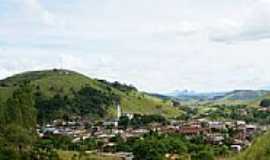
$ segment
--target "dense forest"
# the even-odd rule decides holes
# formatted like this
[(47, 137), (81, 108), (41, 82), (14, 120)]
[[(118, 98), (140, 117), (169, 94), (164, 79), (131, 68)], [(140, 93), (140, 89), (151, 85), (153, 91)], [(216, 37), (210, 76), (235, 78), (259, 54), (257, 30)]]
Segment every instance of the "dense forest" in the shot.
[(77, 116), (91, 118), (104, 117), (106, 114), (109, 106), (116, 105), (119, 101), (119, 97), (113, 94), (100, 91), (90, 87), (86, 86), (77, 92), (74, 93), (74, 96), (70, 97), (67, 95), (63, 95), (57, 94), (51, 98), (47, 98), (40, 93), (36, 94), (35, 99), (36, 104), (35, 105), (37, 109), (38, 113), (38, 122), (41, 123), (50, 121), (58, 118), (63, 119), (67, 119), (68, 117)]

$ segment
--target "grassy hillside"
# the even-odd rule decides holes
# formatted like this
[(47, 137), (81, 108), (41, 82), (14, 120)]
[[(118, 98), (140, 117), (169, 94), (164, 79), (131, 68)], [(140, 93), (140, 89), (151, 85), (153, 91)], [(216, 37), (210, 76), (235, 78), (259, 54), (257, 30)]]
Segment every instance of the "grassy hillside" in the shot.
[(270, 140), (269, 142), (270, 136), (270, 132), (267, 132), (266, 134), (256, 139), (257, 140), (252, 144), (250, 148), (249, 148), (245, 151), (237, 156), (229, 160), (269, 160), (270, 158)]
[[(84, 87), (87, 86), (103, 93), (109, 93), (115, 95), (119, 97), (121, 106), (124, 112), (131, 112), (147, 114), (161, 114), (166, 116), (171, 117), (179, 115), (182, 111), (172, 107), (171, 101), (165, 101), (155, 97), (150, 96), (144, 93), (137, 91), (134, 87), (120, 84), (118, 83), (111, 83), (101, 80), (93, 79), (86, 76), (73, 71), (63, 70), (48, 70), (44, 71), (36, 71), (19, 74), (13, 76), (0, 81), (0, 102), (5, 101), (11, 96), (13, 91), (19, 86), (24, 83), (30, 83), (34, 90), (34, 93), (38, 93), (50, 98), (56, 95), (68, 96), (69, 97), (74, 97), (74, 94)], [(108, 110), (109, 114), (115, 113), (115, 106), (111, 105)]]

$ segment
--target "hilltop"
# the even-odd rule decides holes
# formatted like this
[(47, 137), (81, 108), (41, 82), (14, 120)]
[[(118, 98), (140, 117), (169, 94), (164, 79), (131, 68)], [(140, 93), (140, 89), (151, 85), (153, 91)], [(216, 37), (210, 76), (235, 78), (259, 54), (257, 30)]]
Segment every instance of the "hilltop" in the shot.
[[(111, 117), (115, 112), (115, 104), (120, 102), (123, 112), (128, 112), (146, 114), (160, 114), (170, 118), (178, 115), (182, 112), (173, 106), (170, 100), (163, 100), (139, 91), (134, 87), (130, 85), (121, 84), (118, 82), (110, 82), (103, 80), (94, 79), (73, 71), (67, 70), (63, 70), (53, 69), (55, 70), (34, 71), (17, 74), (0, 81), (0, 101), (5, 102), (12, 94), (15, 89), (19, 88), (19, 86), (25, 83), (30, 84), (33, 90), (33, 93), (36, 98), (36, 105), (42, 105), (41, 110), (44, 111), (48, 108), (52, 108), (52, 110), (57, 110), (57, 114), (66, 114), (66, 112), (73, 112), (78, 113), (85, 112), (89, 112), (92, 117), (92, 112), (101, 112), (99, 108), (105, 110), (105, 117)], [(104, 113), (100, 113), (98, 116), (102, 115)], [(76, 102), (80, 100), (80, 103)]]

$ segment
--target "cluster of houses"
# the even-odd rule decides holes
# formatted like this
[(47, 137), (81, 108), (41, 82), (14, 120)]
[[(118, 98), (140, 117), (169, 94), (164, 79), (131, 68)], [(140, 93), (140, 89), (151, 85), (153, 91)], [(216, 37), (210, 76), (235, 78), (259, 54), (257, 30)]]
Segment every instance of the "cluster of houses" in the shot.
[(233, 150), (238, 151), (242, 150), (241, 149), (250, 145), (251, 141), (254, 137), (257, 134), (265, 130), (265, 128), (263, 127), (252, 124), (248, 124), (244, 121), (210, 121), (206, 119), (197, 119), (199, 120), (195, 120), (184, 122), (179, 122), (181, 123), (174, 122), (174, 124), (170, 126), (166, 127), (168, 128), (167, 132), (179, 133), (179, 134), (187, 136), (188, 138), (196, 136), (201, 135), (204, 141), (209, 144), (216, 145), (224, 145), (222, 144), (229, 145)]
[(116, 136), (120, 135), (123, 139), (127, 139), (133, 137), (140, 137), (145, 134), (151, 131), (156, 131), (160, 133), (176, 133), (180, 135), (183, 135), (189, 138), (200, 135), (203, 137), (205, 142), (211, 144), (215, 145), (228, 144), (235, 150), (240, 151), (243, 147), (247, 147), (250, 143), (253, 137), (260, 132), (266, 130), (265, 127), (258, 126), (253, 124), (248, 124), (243, 121), (211, 121), (204, 119), (197, 119), (199, 120), (183, 121), (179, 121), (173, 120), (168, 124), (166, 125), (158, 123), (152, 123), (146, 126), (139, 128), (128, 128), (124, 130), (119, 128), (116, 122), (105, 122), (98, 125), (91, 125), (91, 127), (87, 127), (90, 125), (80, 121), (74, 121), (66, 122), (62, 120), (56, 120), (52, 123), (38, 129), (39, 136), (46, 138), (46, 136), (51, 134), (58, 135), (63, 135), (72, 137), (74, 143), (90, 138), (94, 138), (104, 142), (104, 144), (109, 146), (113, 146), (114, 144), (110, 142), (110, 139)]
[(129, 138), (135, 137), (140, 138), (145, 134), (151, 131), (155, 131), (159, 133), (173, 133), (185, 136), (189, 138), (200, 135), (203, 139), (205, 143), (208, 143), (214, 145), (226, 145), (231, 147), (231, 149), (239, 152), (243, 148), (249, 146), (254, 136), (263, 131), (267, 129), (265, 127), (253, 124), (248, 124), (244, 121), (212, 121), (205, 119), (199, 119), (187, 121), (183, 121), (171, 120), (169, 124), (153, 123), (137, 128), (133, 128), (121, 129), (118, 125), (119, 118), (124, 114), (131, 119), (133, 118), (133, 114), (121, 113), (120, 105), (116, 108), (118, 112), (115, 121), (106, 121), (93, 125), (92, 123), (91, 125), (86, 121), (78, 119), (73, 121), (55, 120), (50, 124), (38, 128), (38, 132), (40, 137), (47, 138), (45, 137), (52, 134), (57, 135), (62, 135), (69, 136), (73, 138), (73, 144), (89, 138), (94, 138), (98, 140), (103, 142), (104, 145), (101, 151), (105, 154), (113, 154), (124, 159), (129, 160), (133, 159), (132, 153), (115, 153), (114, 147), (116, 144), (110, 141), (113, 137), (120, 136), (125, 140)]

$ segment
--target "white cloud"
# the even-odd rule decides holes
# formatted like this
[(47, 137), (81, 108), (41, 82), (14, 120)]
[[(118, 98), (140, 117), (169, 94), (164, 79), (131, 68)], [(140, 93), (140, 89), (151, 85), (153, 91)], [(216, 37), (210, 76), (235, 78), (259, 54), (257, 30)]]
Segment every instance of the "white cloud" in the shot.
[[(82, 72), (92, 77), (105, 79), (113, 81), (117, 80), (133, 84), (141, 89), (154, 92), (178, 89), (208, 90), (227, 90), (237, 88), (257, 88), (270, 83), (270, 75), (268, 71), (269, 47), (269, 14), (267, 9), (269, 5), (261, 5), (266, 2), (255, 0), (222, 0), (218, 1), (208, 0), (203, 1), (191, 0), (173, 0), (169, 1), (159, 0), (146, 0), (85, 1), (81, 0), (65, 2), (49, 0), (45, 1), (37, 0), (12, 0), (17, 2), (10, 4), (8, 0), (3, 0), (10, 5), (6, 10), (8, 16), (1, 16), (2, 9), (0, 4), (0, 47), (5, 49), (0, 51), (0, 69), (2, 73), (0, 77), (23, 71), (51, 68), (66, 68)], [(225, 43), (213, 43), (213, 41), (225, 42)], [(235, 43), (229, 46), (226, 43)]]
[(46, 9), (43, 7), (40, 0), (15, 0), (17, 4), (18, 5), (19, 5), (24, 12), (30, 19), (33, 18), (37, 17), (40, 21), (43, 24), (48, 25), (50, 26), (55, 25), (55, 19), (52, 13), (51, 13)]
[(252, 1), (248, 1), (246, 5), (246, 9), (244, 10), (234, 17), (230, 17), (222, 20), (210, 31), (210, 39), (214, 41), (219, 42), (232, 43), (242, 41), (254, 41), (258, 40), (269, 39), (270, 37), (270, 1), (268, 0), (256, 0)]

